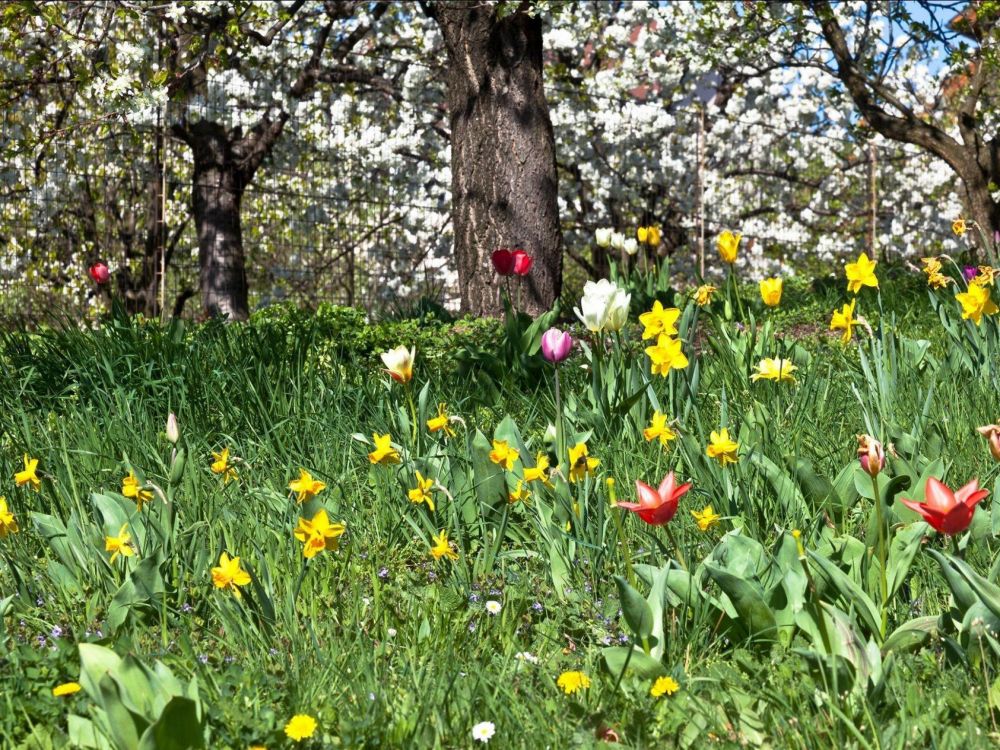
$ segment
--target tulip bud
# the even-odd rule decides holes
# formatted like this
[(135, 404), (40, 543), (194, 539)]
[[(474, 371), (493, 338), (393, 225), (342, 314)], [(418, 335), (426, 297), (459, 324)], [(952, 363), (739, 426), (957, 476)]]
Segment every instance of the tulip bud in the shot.
[(994, 459), (1000, 462), (1000, 425), (996, 424), (992, 424), (981, 427), (977, 427), (977, 431), (988, 440), (989, 449)]
[(110, 271), (107, 265), (102, 262), (96, 262), (89, 269), (89, 274), (95, 283), (99, 285), (103, 285), (108, 282), (110, 275)]
[(612, 228), (598, 228), (595, 232), (595, 242), (598, 247), (606, 248), (610, 246), (612, 237)]
[(883, 447), (881, 443), (873, 437), (869, 435), (857, 435), (859, 447), (858, 448), (858, 455), (860, 463), (864, 471), (873, 477), (879, 474), (884, 466), (885, 458)]
[(170, 412), (167, 419), (166, 428), (166, 437), (171, 443), (176, 444), (179, 439), (179, 428), (176, 415), (172, 412)]
[(632, 256), (636, 255), (638, 253), (639, 247), (638, 241), (634, 238), (629, 238), (624, 240), (622, 249), (629, 255)]
[(624, 248), (626, 240), (624, 233), (618, 232), (613, 232), (611, 236), (610, 243), (611, 249), (620, 250)]
[(573, 342), (572, 336), (568, 332), (562, 331), (556, 328), (550, 328), (542, 335), (541, 344), (542, 353), (545, 359), (555, 364), (561, 362), (567, 358), (572, 348)]

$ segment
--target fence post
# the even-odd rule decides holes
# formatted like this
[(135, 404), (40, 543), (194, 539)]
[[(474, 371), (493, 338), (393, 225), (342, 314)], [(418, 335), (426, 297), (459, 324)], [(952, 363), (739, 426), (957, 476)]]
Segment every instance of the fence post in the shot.
[(705, 155), (704, 141), (705, 125), (704, 106), (698, 107), (697, 154), (697, 165), (696, 182), (698, 237), (697, 246), (699, 273), (703, 280), (705, 273), (705, 230), (704, 189)]
[[(868, 220), (869, 224), (868, 233), (868, 246), (870, 258), (874, 260), (876, 256), (877, 220), (877, 150), (874, 141), (869, 141), (869, 174), (868, 197)], [(887, 259), (883, 256), (882, 261)]]

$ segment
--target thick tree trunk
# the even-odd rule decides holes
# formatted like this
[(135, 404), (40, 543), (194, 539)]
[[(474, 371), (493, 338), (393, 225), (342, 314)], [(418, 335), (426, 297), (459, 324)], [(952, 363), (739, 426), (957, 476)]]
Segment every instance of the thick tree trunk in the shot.
[(224, 316), (232, 320), (245, 320), (249, 317), (248, 289), (242, 240), (240, 209), (244, 186), (244, 176), (233, 150), (234, 141), (221, 125), (202, 121), (192, 128), (191, 144), (194, 156), (193, 195), (193, 211), (199, 247), (200, 286), (203, 308), (211, 317)]
[(562, 250), (558, 210), (554, 136), (543, 88), (541, 17), (531, 17), (520, 11), (499, 20), (492, 5), (463, 2), (437, 2), (431, 12), (441, 28), (448, 54), (447, 88), (451, 125), (452, 173), (452, 207), (454, 242), (463, 312), (493, 316), (501, 311), (499, 284), (489, 257), (499, 247), (522, 248), (536, 259), (528, 276), (514, 279), (514, 297), (525, 311), (535, 315), (550, 308), (561, 292)]

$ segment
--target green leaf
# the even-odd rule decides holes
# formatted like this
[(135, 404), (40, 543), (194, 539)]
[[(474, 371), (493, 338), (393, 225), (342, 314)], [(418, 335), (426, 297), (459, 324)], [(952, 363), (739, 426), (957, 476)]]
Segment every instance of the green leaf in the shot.
[(757, 584), (739, 577), (711, 563), (705, 563), (705, 569), (730, 600), (738, 615), (738, 622), (749, 638), (769, 637), (773, 639), (777, 638), (775, 617), (765, 600), (762, 592)]
[(885, 640), (882, 646), (882, 653), (885, 657), (892, 650), (903, 652), (916, 651), (924, 647), (930, 640), (932, 636), (938, 633), (939, 627), (939, 616), (927, 616), (913, 619), (896, 628)]
[(174, 696), (165, 706), (159, 718), (143, 733), (138, 750), (185, 750), (204, 747), (204, 730), (198, 718), (198, 709), (195, 701), (182, 696)]
[(631, 646), (618, 646), (606, 648), (601, 652), (610, 673), (616, 678), (627, 668), (626, 676), (633, 675), (643, 679), (651, 679), (668, 674), (661, 662), (647, 655), (638, 648)]
[(614, 576), (617, 585), (622, 606), (623, 616), (637, 638), (641, 639), (648, 639), (652, 631), (653, 623), (653, 614), (647, 601), (623, 578), (619, 576)]

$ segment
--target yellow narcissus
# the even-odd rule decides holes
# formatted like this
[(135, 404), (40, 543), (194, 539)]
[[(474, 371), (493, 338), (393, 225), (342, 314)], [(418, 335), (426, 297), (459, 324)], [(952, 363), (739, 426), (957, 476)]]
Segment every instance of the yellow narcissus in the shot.
[(247, 586), (251, 581), (251, 576), (241, 567), (239, 556), (230, 558), (227, 552), (221, 552), (218, 566), (211, 569), (212, 580), (215, 587), (221, 589), (229, 589), (238, 598), (242, 597), (238, 587)]
[(845, 271), (848, 282), (848, 291), (856, 295), (862, 286), (878, 288), (878, 280), (875, 275), (874, 270), (877, 265), (877, 261), (869, 259), (864, 252), (860, 253), (856, 262), (845, 264)]
[(657, 300), (650, 311), (644, 313), (639, 316), (639, 322), (645, 327), (641, 338), (644, 340), (664, 335), (672, 336), (678, 333), (676, 324), (681, 314), (679, 308), (666, 308)]
[(758, 363), (757, 372), (751, 376), (751, 380), (755, 382), (762, 379), (771, 380), (778, 382), (795, 382), (795, 377), (791, 374), (798, 369), (789, 359), (783, 359), (765, 358)]
[(335, 551), (339, 545), (339, 537), (345, 533), (346, 527), (340, 523), (330, 523), (326, 510), (322, 509), (315, 514), (311, 520), (300, 517), (296, 528), (293, 533), (295, 539), (304, 544), (303, 554), (306, 559), (311, 559), (324, 550)]
[(659, 335), (656, 346), (646, 347), (645, 352), (651, 361), (651, 372), (666, 377), (672, 369), (685, 369), (689, 363), (688, 359), (682, 350), (682, 342), (667, 335)]
[(830, 325), (830, 330), (842, 330), (841, 342), (846, 345), (851, 339), (853, 331), (853, 326), (857, 324), (857, 320), (853, 317), (856, 303), (856, 298), (848, 304), (845, 304), (841, 311), (834, 311)]
[(373, 432), (373, 438), (375, 446), (374, 450), (367, 455), (371, 464), (397, 464), (401, 462), (401, 458), (398, 452), (391, 444), (391, 437), (389, 433), (382, 435)]
[(710, 440), (709, 444), (706, 448), (706, 455), (716, 460), (723, 467), (730, 463), (736, 463), (738, 459), (738, 455), (739, 444), (731, 439), (729, 432), (727, 428), (723, 428), (718, 431), (712, 431), (710, 435)]
[(956, 300), (962, 305), (962, 318), (972, 320), (977, 326), (981, 324), (982, 316), (998, 313), (998, 307), (990, 298), (990, 291), (984, 286), (974, 283), (970, 283), (967, 292), (956, 294)]

